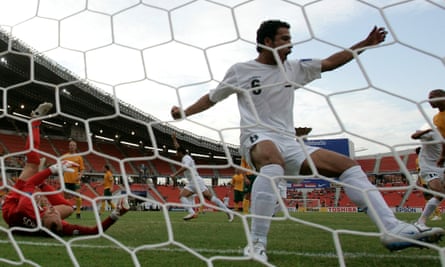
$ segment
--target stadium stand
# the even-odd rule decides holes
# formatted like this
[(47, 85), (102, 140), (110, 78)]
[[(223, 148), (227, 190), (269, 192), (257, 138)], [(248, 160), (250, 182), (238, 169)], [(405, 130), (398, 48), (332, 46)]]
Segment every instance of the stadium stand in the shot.
[(369, 158), (365, 159), (357, 159), (357, 161), (361, 166), (365, 172), (366, 173), (376, 173), (376, 166), (377, 160), (374, 158)]
[(5, 146), (8, 153), (12, 153), (16, 152), (21, 151), (23, 150), (24, 144), (26, 139), (23, 137), (17, 134), (13, 133), (0, 133), (0, 139), (3, 145)]
[(416, 171), (417, 167), (416, 163), (417, 155), (414, 153), (412, 153), (405, 156), (407, 169), (410, 171)]
[[(87, 175), (92, 178), (83, 190), (88, 196), (100, 193), (102, 189), (94, 185), (94, 179), (101, 179), (104, 163), (110, 164), (116, 176), (122, 175), (122, 171), (116, 161), (101, 157), (100, 152), (119, 159), (147, 157), (147, 159), (126, 162), (124, 167), (127, 175), (141, 177), (140, 167), (143, 163), (147, 168), (146, 177), (165, 176), (170, 175), (178, 166), (164, 160), (163, 158), (172, 156), (155, 152), (157, 145), (164, 146), (167, 151), (173, 147), (170, 136), (172, 132), (180, 130), (170, 125), (161, 123), (155, 118), (133, 107), (129, 104), (119, 101), (117, 106), (121, 115), (111, 119), (90, 121), (88, 136), (92, 136), (94, 152), (84, 154)], [(115, 114), (116, 100), (89, 84), (79, 82), (68, 85), (63, 89), (70, 93), (58, 95), (62, 113), (69, 115), (58, 115), (47, 118), (43, 126), (42, 151), (59, 156), (67, 151), (67, 140), (85, 130), (73, 118), (87, 119)], [(0, 86), (6, 88), (30, 80), (30, 63), (35, 71), (33, 79), (57, 85), (80, 79), (55, 62), (41, 56), (34, 56), (32, 61), (21, 53), (33, 55), (34, 50), (14, 39), (4, 32), (0, 31), (0, 48), (6, 53), (2, 56), (7, 59), (8, 64), (1, 66), (4, 79), (0, 79)], [(22, 151), (29, 125), (15, 118), (16, 114), (29, 114), (33, 107), (44, 101), (55, 102), (55, 88), (41, 83), (37, 83), (32, 80), (29, 84), (8, 90), (7, 101), (8, 106), (7, 117), (0, 119), (0, 150), (2, 154)], [(216, 159), (226, 157), (226, 151), (219, 142), (181, 130), (180, 140), (185, 148), (196, 153), (210, 157), (196, 162), (202, 166), (198, 169), (204, 178), (230, 178), (234, 172), (233, 167), (227, 167), (227, 160)], [(400, 166), (391, 155), (356, 159), (368, 175), (379, 175), (391, 173), (400, 173)], [(153, 198), (159, 197), (155, 192), (169, 200), (176, 201), (178, 188), (155, 184), (153, 188), (145, 188), (146, 192), (151, 192)], [(329, 205), (350, 205), (343, 192), (338, 195), (332, 192), (316, 195)], [(415, 172), (415, 156), (413, 152), (402, 156), (402, 161), (410, 172)], [(239, 163), (240, 157), (237, 146), (227, 145), (228, 150), (235, 163)], [(84, 135), (77, 140), (80, 152), (90, 151)], [(419, 192), (413, 192), (405, 205), (417, 205), (420, 201)], [(22, 163), (20, 158), (11, 160), (6, 161), (14, 172)], [(395, 204), (400, 196), (396, 193), (385, 193), (386, 200)], [(224, 197), (228, 189), (224, 187), (214, 187), (214, 191), (220, 198)], [(137, 148), (122, 145), (121, 141), (141, 145)], [(94, 137), (99, 135), (113, 142), (103, 142)], [(152, 125), (152, 133), (146, 130), (145, 124)], [(136, 135), (131, 134), (131, 129), (137, 129)], [(8, 47), (20, 53), (10, 53)], [(216, 168), (207, 168), (208, 164), (216, 165)], [(116, 135), (120, 136), (118, 140), (114, 140)], [(155, 138), (156, 144), (151, 143)], [(395, 183), (384, 184), (390, 186)], [(337, 198), (341, 203), (336, 203)]]
[[(378, 159), (372, 157), (357, 159), (358, 163), (363, 167), (368, 174), (374, 173), (377, 168), (385, 177), (385, 181), (377, 185), (388, 187), (406, 185), (401, 180), (399, 164), (390, 156), (384, 156)], [(138, 160), (126, 162), (125, 166), (127, 175), (140, 176), (140, 165), (144, 164), (147, 168), (147, 179), (151, 176), (164, 176), (169, 175), (180, 165), (175, 165), (161, 159), (151, 156), (149, 160)], [(117, 144), (113, 142), (99, 142), (94, 144), (94, 149), (99, 153), (106, 154), (119, 159), (144, 157), (148, 154), (137, 148)], [(179, 203), (178, 194), (179, 188), (155, 184), (152, 189), (146, 183), (142, 184), (132, 184), (132, 190), (145, 193), (155, 200), (164, 202), (166, 200)], [(196, 160), (200, 166), (199, 171), (202, 176), (207, 178), (218, 177), (230, 178), (234, 171), (232, 167), (226, 168), (227, 160), (216, 160), (212, 161), (203, 159)], [(88, 174), (96, 173), (100, 180), (103, 165), (111, 162), (114, 169), (114, 174), (121, 175), (121, 171), (116, 161), (106, 159), (94, 153), (89, 153), (84, 156)], [(332, 206), (349, 206), (353, 205), (342, 190), (337, 198), (334, 192), (321, 193), (315, 190), (307, 194), (307, 198), (318, 198), (323, 205)], [(2, 131), (0, 135), (0, 141), (5, 153), (22, 151), (25, 139), (20, 133), (9, 131)], [(61, 156), (67, 149), (67, 141), (59, 137), (46, 137), (41, 139), (41, 150), (55, 156)], [(404, 194), (404, 190), (382, 191), (383, 196), (390, 206), (394, 207), (398, 206)], [(94, 198), (102, 194), (103, 188), (94, 181), (83, 185), (81, 192), (87, 197)], [(411, 207), (422, 207), (424, 203), (422, 192), (414, 190), (404, 205)], [(415, 153), (405, 155), (401, 158), (409, 171), (415, 171)], [(224, 186), (214, 186), (213, 190), (220, 199), (227, 195), (231, 196), (229, 189)], [(79, 151), (84, 152), (88, 150), (88, 144), (84, 142), (78, 142)], [(206, 165), (215, 163), (225, 167), (207, 168)], [(117, 184), (115, 190), (123, 190)], [(87, 202), (85, 206), (91, 206)], [(231, 199), (230, 205), (234, 204)]]

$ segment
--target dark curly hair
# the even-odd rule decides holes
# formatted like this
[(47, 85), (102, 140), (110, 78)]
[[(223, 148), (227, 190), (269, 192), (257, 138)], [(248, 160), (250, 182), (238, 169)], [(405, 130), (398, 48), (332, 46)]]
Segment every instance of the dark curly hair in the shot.
[[(290, 25), (286, 22), (278, 20), (269, 20), (262, 22), (262, 23), (257, 31), (257, 35), (256, 40), (257, 44), (261, 44), (264, 45), (264, 41), (266, 38), (270, 38), (273, 40), (275, 37), (279, 28), (285, 28), (289, 29)], [(261, 47), (257, 45), (256, 51), (260, 52), (262, 51), (262, 47)]]

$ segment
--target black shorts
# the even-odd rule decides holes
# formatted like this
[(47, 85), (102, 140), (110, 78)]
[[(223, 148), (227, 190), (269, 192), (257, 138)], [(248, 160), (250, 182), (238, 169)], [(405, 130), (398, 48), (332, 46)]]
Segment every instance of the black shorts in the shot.
[(244, 193), (251, 193), (252, 187), (255, 180), (257, 176), (252, 174), (248, 175), (246, 175), (247, 179), (251, 182), (250, 183), (249, 185), (245, 184), (244, 191)]
[(244, 197), (244, 191), (234, 190), (234, 202), (237, 203), (243, 201)]
[(112, 193), (110, 188), (106, 188), (108, 189), (104, 189), (104, 196), (112, 196)]
[(80, 188), (80, 185), (77, 183), (65, 183), (65, 185), (66, 189), (77, 192)]

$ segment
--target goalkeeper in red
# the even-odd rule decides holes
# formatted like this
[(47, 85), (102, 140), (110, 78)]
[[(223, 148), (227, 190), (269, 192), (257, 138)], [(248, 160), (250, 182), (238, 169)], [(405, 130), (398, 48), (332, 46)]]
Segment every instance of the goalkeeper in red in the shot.
[[(34, 229), (38, 228), (37, 219), (39, 215), (43, 226), (52, 232), (61, 236), (84, 235), (89, 235), (98, 234), (99, 230), (97, 226), (92, 227), (70, 224), (64, 220), (73, 212), (70, 202), (65, 199), (61, 193), (56, 193), (53, 187), (45, 183), (45, 179), (52, 174), (57, 174), (60, 167), (56, 164), (45, 169), (26, 179), (19, 178), (11, 192), (7, 196), (2, 207), (2, 214), (5, 221), (10, 227), (21, 227)], [(103, 231), (107, 229), (113, 224), (124, 214), (128, 211), (128, 205), (122, 200), (120, 206), (111, 213), (111, 215), (102, 222)], [(43, 193), (53, 193), (51, 194), (45, 194), (49, 204), (45, 207), (39, 206), (32, 198), (37, 189)], [(75, 167), (75, 163), (68, 161), (64, 161), (60, 164), (63, 171), (71, 171), (70, 167)], [(39, 231), (36, 233), (45, 235), (44, 231)], [(28, 231), (21, 229), (17, 229), (23, 233)], [(29, 233), (36, 232), (30, 229)]]
[(383, 198), (381, 194), (368, 180), (367, 176), (357, 162), (338, 153), (324, 149), (304, 145), (304, 142), (295, 142), (295, 134), (293, 112), (294, 108), (295, 90), (321, 77), (321, 73), (339, 68), (353, 59), (368, 47), (377, 45), (384, 41), (387, 33), (384, 28), (374, 27), (366, 38), (349, 48), (322, 59), (286, 60), (292, 49), (292, 44), (289, 23), (277, 20), (270, 20), (262, 23), (257, 31), (257, 55), (256, 59), (231, 66), (220, 84), (184, 110), (174, 106), (171, 110), (172, 117), (178, 119), (205, 111), (231, 95), (236, 93), (240, 118), (240, 153), (256, 171), (258, 175), (253, 185), (251, 197), (251, 212), (252, 216), (250, 237), (243, 253), (260, 261), (267, 261), (266, 251), (268, 234), (275, 205), (279, 196), (276, 192), (277, 184), (284, 176), (311, 175), (321, 177), (337, 177), (344, 185), (346, 194), (359, 207), (365, 209), (372, 220), (380, 227), (383, 245), (392, 251), (418, 245), (418, 241), (437, 242), (445, 232), (442, 228), (434, 228), (423, 232), (413, 225), (398, 220)]
[[(78, 164), (68, 161), (62, 161), (60, 165), (56, 164), (39, 172), (40, 156), (37, 151), (40, 146), (40, 119), (36, 120), (36, 118), (46, 115), (52, 107), (52, 103), (42, 103), (36, 110), (32, 112), (32, 132), (25, 145), (26, 150), (31, 149), (26, 155), (26, 163), (12, 190), (7, 195), (2, 206), (2, 214), (3, 218), (8, 225), (21, 233), (48, 235), (47, 231), (38, 228), (38, 217), (41, 221), (41, 225), (48, 230), (59, 235), (91, 235), (99, 233), (99, 229), (97, 226), (91, 227), (70, 224), (63, 220), (68, 217), (73, 213), (73, 209), (70, 203), (61, 194), (56, 192), (55, 188), (45, 183), (45, 180), (52, 174), (57, 174), (60, 169), (64, 171), (74, 171), (69, 167), (74, 167)], [(128, 211), (128, 204), (122, 198), (119, 208), (113, 211), (111, 215), (102, 222), (102, 229), (106, 230), (124, 214)], [(35, 192), (43, 192), (38, 195), (45, 195), (48, 201), (48, 205), (44, 207), (40, 206), (35, 199)], [(30, 146), (32, 141), (33, 147)]]

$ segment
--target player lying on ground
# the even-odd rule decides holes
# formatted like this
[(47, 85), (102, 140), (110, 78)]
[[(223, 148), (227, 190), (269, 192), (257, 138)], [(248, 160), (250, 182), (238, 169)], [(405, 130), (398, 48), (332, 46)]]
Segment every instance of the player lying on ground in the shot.
[[(7, 224), (11, 227), (22, 227), (35, 229), (29, 232), (36, 232), (37, 222), (37, 213), (42, 221), (42, 225), (58, 234), (64, 234), (68, 235), (77, 234), (95, 234), (99, 231), (97, 227), (87, 227), (71, 225), (62, 220), (72, 215), (73, 210), (69, 202), (59, 195), (54, 193), (46, 196), (51, 205), (45, 208), (40, 208), (36, 205), (32, 205), (31, 197), (35, 191), (37, 186), (44, 192), (54, 192), (54, 188), (44, 183), (45, 179), (52, 173), (57, 173), (58, 169), (57, 164), (38, 173), (40, 162), (40, 156), (37, 150), (40, 148), (40, 126), (41, 122), (40, 118), (48, 113), (54, 105), (46, 102), (39, 105), (31, 114), (32, 122), (31, 120), (32, 131), (27, 140), (25, 146), (25, 150), (31, 149), (31, 142), (34, 147), (26, 155), (26, 163), (13, 189), (7, 196), (2, 207), (2, 215)], [(102, 226), (104, 230), (113, 224), (118, 218), (118, 216), (123, 215), (127, 210), (121, 205), (120, 209), (115, 211), (111, 216), (102, 222)], [(69, 162), (64, 162), (61, 167), (66, 170), (75, 163)]]
[[(21, 233), (34, 233), (46, 235), (46, 231), (33, 231), (38, 229), (37, 219), (40, 217), (43, 227), (60, 236), (85, 235), (92, 235), (100, 233), (97, 225), (92, 227), (70, 224), (63, 220), (71, 215), (74, 211), (70, 203), (65, 199), (61, 193), (57, 193), (53, 187), (45, 183), (46, 178), (53, 174), (57, 174), (60, 167), (56, 164), (45, 169), (26, 179), (19, 178), (11, 191), (7, 195), (2, 208), (3, 213), (3, 218), (10, 227), (20, 227), (34, 229), (29, 231), (18, 229)], [(123, 215), (129, 210), (128, 204), (124, 198), (122, 198), (117, 208), (101, 223), (104, 231), (112, 225)], [(48, 199), (48, 205), (44, 207), (38, 206), (33, 199), (37, 190), (46, 193), (51, 193), (44, 196)], [(75, 163), (68, 161), (62, 161), (61, 165), (62, 171), (70, 171), (70, 167), (75, 166)]]

